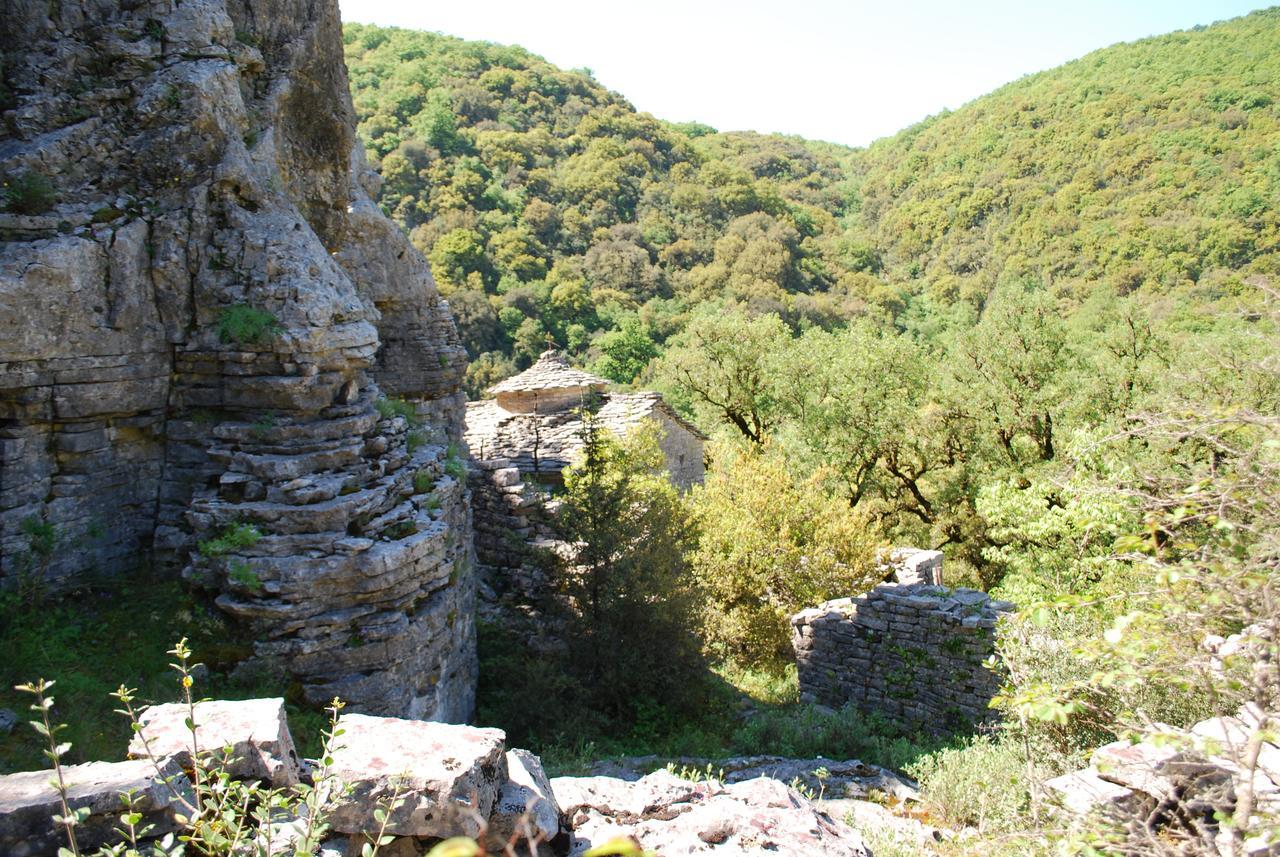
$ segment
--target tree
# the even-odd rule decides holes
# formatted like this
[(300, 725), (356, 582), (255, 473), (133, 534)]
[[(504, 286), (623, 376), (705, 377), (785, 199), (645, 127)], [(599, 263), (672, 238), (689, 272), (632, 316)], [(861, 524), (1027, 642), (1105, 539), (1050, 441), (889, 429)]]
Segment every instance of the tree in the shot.
[(620, 441), (599, 427), (589, 414), (584, 414), (581, 458), (564, 473), (564, 488), (554, 526), (571, 550), (555, 567), (555, 580), (575, 614), (566, 625), (569, 670), (583, 684), (583, 703), (624, 721), (633, 716), (639, 700), (658, 699), (672, 711), (689, 711), (697, 705), (704, 667), (694, 632), (696, 593), (684, 559), (696, 542), (696, 530), (682, 498), (667, 478), (656, 425), (647, 423)]
[(1036, 286), (1016, 287), (994, 296), (978, 325), (957, 339), (957, 378), (971, 404), (972, 412), (985, 420), (1011, 463), (1021, 463), (1029, 459), (1052, 460), (1055, 454), (1054, 414), (1065, 395), (1061, 385), (1076, 358), (1067, 342), (1067, 332), (1060, 309), (1046, 291)]
[(691, 398), (697, 412), (709, 423), (728, 423), (754, 444), (761, 444), (778, 419), (774, 381), (769, 370), (770, 357), (787, 347), (791, 337), (788, 329), (777, 315), (748, 318), (741, 310), (707, 306), (694, 315), (685, 331), (677, 336), (658, 367), (658, 376)]
[(602, 375), (620, 384), (631, 384), (660, 352), (650, 334), (648, 327), (637, 319), (627, 319), (619, 329), (604, 333), (595, 341), (595, 347), (602, 355), (593, 368)]
[(878, 532), (866, 516), (824, 491), (822, 473), (804, 479), (793, 476), (780, 452), (772, 447), (736, 449), (723, 445), (712, 457), (716, 463), (703, 488), (695, 491), (694, 501), (702, 536), (693, 559), (693, 570), (706, 598), (702, 621), (708, 648), (718, 657), (742, 664), (777, 669), (791, 660), (789, 615), (832, 598), (861, 594), (884, 578), (877, 559), (881, 544)]

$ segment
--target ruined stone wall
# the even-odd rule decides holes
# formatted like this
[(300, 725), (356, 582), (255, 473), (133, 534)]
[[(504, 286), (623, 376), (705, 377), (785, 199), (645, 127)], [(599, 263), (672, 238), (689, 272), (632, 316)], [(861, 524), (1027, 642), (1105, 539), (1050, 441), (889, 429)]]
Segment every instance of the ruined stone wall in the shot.
[(941, 732), (992, 718), (988, 704), (1000, 685), (1000, 676), (983, 665), (994, 651), (994, 629), (1001, 614), (1014, 608), (1009, 602), (994, 601), (978, 590), (945, 588), (924, 583), (900, 584), (884, 584), (861, 596), (830, 601), (791, 617), (802, 700), (837, 708), (851, 704), (908, 727)]
[[(0, 0), (0, 43), (5, 85), (0, 91), (0, 176), (47, 182), (53, 204), (33, 206), (9, 197), (0, 228), (0, 586), (35, 582), (50, 588), (126, 571), (151, 558), (208, 588), (253, 641), (254, 660), (276, 662), (317, 702), (339, 694), (358, 710), (417, 717), (463, 718), (471, 712), (475, 678), (474, 589), (466, 488), (446, 474), (447, 442), (461, 437), (465, 354), (423, 259), (371, 201), (376, 184), (354, 131), (336, 0), (163, 0), (123, 4), (84, 0)], [(209, 548), (239, 523), (261, 535), (225, 549)], [(388, 394), (410, 401), (415, 425), (377, 406)]]
[(481, 610), (499, 619), (497, 608), (500, 603), (512, 599), (525, 605), (537, 602), (546, 597), (548, 583), (541, 559), (537, 554), (539, 547), (553, 549), (556, 536), (548, 526), (546, 506), (554, 503), (541, 488), (525, 483), (519, 469), (506, 459), (474, 460), (469, 461), (468, 482), (472, 498), (475, 549), (481, 586)]
[(703, 441), (659, 410), (651, 417), (658, 422), (662, 430), (659, 442), (673, 483), (685, 490), (704, 482), (705, 472)]

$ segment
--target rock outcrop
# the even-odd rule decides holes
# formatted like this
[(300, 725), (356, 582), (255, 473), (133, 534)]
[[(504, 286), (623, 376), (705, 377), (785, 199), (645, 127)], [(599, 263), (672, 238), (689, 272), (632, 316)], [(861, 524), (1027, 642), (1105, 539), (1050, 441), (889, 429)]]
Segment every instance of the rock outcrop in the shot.
[(508, 778), (504, 733), (499, 730), (353, 714), (341, 716), (337, 728), (343, 733), (332, 753), (332, 772), (344, 788), (330, 814), (331, 827), (340, 833), (356, 834), (376, 828), (374, 813), (380, 801), (388, 805), (400, 801), (390, 809), (386, 829), (389, 835), (444, 838), (457, 835), (478, 836)]
[(209, 700), (196, 703), (190, 711), (184, 703), (174, 703), (151, 706), (143, 710), (139, 717), (140, 728), (134, 734), (127, 751), (132, 759), (144, 759), (153, 757), (174, 758), (185, 768), (191, 768), (192, 731), (187, 721), (191, 716), (199, 739), (198, 747), (215, 752), (229, 750), (231, 758), (226, 765), (228, 774), (238, 779), (260, 780), (281, 788), (297, 784), (301, 777), (300, 763), (287, 723), (283, 698), (231, 701)]
[[(1086, 816), (1097, 814), (1108, 818), (1132, 840), (1145, 842), (1156, 836), (1163, 841), (1185, 843), (1187, 852), (1274, 856), (1280, 849), (1262, 833), (1280, 810), (1280, 748), (1274, 743), (1277, 715), (1248, 702), (1233, 716), (1212, 717), (1197, 723), (1185, 731), (1161, 725), (1140, 741), (1119, 740), (1095, 749), (1088, 767), (1045, 782), (1046, 791), (1069, 815)], [(1233, 828), (1256, 834), (1235, 842)], [(1235, 819), (1236, 825), (1222, 824), (1225, 819)]]
[(0, 584), (57, 587), (93, 574), (125, 573), (149, 558), (215, 591), (220, 607), (245, 624), (256, 660), (280, 663), (313, 702), (340, 695), (359, 710), (416, 717), (463, 719), (471, 712), (475, 677), (474, 592), (465, 486), (445, 472), (462, 430), (464, 353), (423, 259), (370, 200), (376, 182), (355, 136), (336, 1), (194, 0), (118, 4), (79, 0), (0, 0), (4, 86), (0, 91), (0, 173), (7, 182), (0, 232)]

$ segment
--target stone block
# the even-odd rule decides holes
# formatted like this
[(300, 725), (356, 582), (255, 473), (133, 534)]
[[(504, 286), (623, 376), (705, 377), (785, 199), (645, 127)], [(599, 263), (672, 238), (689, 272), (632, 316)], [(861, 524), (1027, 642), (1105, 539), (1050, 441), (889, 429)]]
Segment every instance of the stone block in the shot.
[[(195, 802), (190, 785), (177, 759), (163, 759), (158, 767), (148, 760), (117, 762), (95, 762), (64, 767), (63, 774), (68, 790), (68, 803), (72, 810), (89, 808), (89, 818), (75, 829), (82, 852), (119, 840), (115, 832), (123, 808), (121, 794), (132, 790), (145, 824), (154, 825), (153, 835), (158, 836), (178, 828), (173, 816)], [(9, 857), (34, 857), (53, 853), (67, 842), (61, 827), (56, 828), (51, 817), (61, 812), (58, 793), (50, 784), (53, 774), (47, 770), (0, 775), (0, 852)]]
[[(236, 701), (216, 700), (196, 703), (194, 714), (197, 746), (202, 755), (207, 752), (220, 753), (224, 747), (230, 747), (232, 758), (227, 771), (233, 778), (266, 781), (277, 787), (289, 786), (299, 781), (300, 765), (286, 719), (283, 698), (268, 698)], [(157, 757), (176, 756), (184, 766), (190, 766), (192, 735), (186, 724), (188, 710), (185, 704), (172, 703), (145, 708), (139, 718), (143, 728), (131, 740), (128, 751), (131, 758), (144, 758), (149, 751)]]
[(375, 826), (374, 814), (379, 801), (389, 801), (398, 788), (405, 801), (391, 814), (387, 826), (388, 835), (445, 838), (453, 836), (476, 836), (493, 810), (508, 775), (504, 746), (505, 736), (501, 730), (355, 714), (343, 714), (337, 726), (343, 731), (333, 752), (333, 773), (345, 787), (329, 815), (333, 830), (343, 833), (357, 833)]
[(514, 749), (507, 752), (507, 780), (502, 786), (497, 801), (489, 818), (488, 836), (490, 848), (500, 850), (520, 828), (521, 821), (527, 812), (530, 831), (543, 842), (549, 842), (559, 833), (560, 811), (550, 784), (539, 758), (526, 750)]
[(1083, 769), (1046, 781), (1043, 785), (1053, 793), (1065, 808), (1076, 814), (1085, 815), (1097, 809), (1129, 806), (1135, 799), (1135, 792), (1128, 788), (1102, 779), (1094, 769)]

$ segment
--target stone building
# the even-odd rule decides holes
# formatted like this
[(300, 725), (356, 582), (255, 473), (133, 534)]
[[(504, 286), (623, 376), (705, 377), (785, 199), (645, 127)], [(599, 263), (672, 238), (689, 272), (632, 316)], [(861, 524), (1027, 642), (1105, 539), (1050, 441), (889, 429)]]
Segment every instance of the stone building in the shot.
[(558, 484), (561, 473), (582, 447), (583, 409), (592, 410), (599, 427), (623, 437), (647, 419), (656, 422), (662, 430), (661, 446), (672, 481), (684, 489), (704, 480), (703, 447), (705, 438), (697, 428), (679, 417), (657, 392), (620, 393), (607, 391), (608, 381), (570, 366), (559, 352), (548, 349), (529, 369), (490, 388), (495, 398), (467, 404), (465, 437), (474, 461), (507, 460), (524, 478), (543, 484)]
[(599, 427), (623, 437), (647, 420), (657, 423), (661, 430), (660, 444), (672, 482), (684, 489), (703, 481), (704, 473), (703, 446), (706, 437), (682, 418), (655, 392), (620, 393), (607, 391), (608, 381), (570, 366), (560, 353), (548, 349), (528, 370), (490, 388), (495, 398), (467, 404), (465, 438), (471, 455), (468, 484), (471, 489), (476, 556), (481, 571), (481, 600), (492, 606), (510, 594), (525, 602), (538, 601), (545, 593), (545, 579), (537, 549), (556, 550), (559, 538), (547, 522), (545, 512), (555, 508), (554, 490), (562, 483), (562, 472), (581, 450), (585, 409), (592, 412)]

